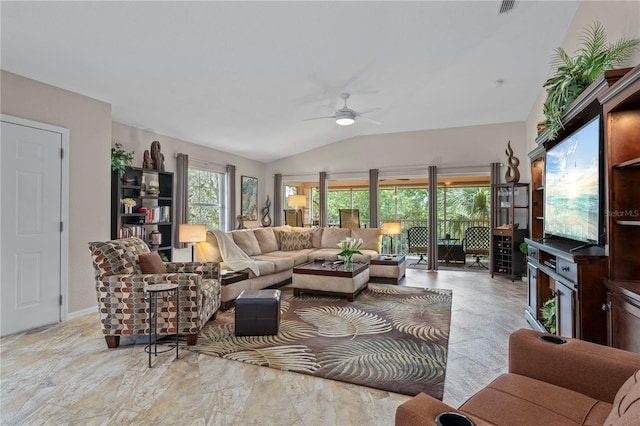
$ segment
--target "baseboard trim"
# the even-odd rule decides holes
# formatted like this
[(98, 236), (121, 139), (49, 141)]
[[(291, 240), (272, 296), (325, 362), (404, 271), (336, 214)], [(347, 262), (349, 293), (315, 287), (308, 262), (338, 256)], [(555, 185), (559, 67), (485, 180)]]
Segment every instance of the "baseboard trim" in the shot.
[(66, 319), (68, 320), (76, 318), (90, 314), (96, 313), (96, 307), (90, 307), (92, 308), (87, 308), (82, 310), (68, 313)]

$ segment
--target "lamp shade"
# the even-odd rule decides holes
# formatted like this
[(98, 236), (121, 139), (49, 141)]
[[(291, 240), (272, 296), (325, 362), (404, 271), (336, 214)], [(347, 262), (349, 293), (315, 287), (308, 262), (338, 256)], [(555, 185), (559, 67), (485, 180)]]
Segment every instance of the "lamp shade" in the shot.
[(202, 224), (179, 224), (179, 242), (188, 243), (194, 243), (206, 241), (206, 225)]
[(401, 223), (399, 222), (384, 222), (382, 225), (382, 234), (385, 235), (399, 235), (401, 232)]
[(298, 208), (305, 207), (307, 202), (306, 197), (305, 195), (290, 195), (288, 198), (288, 206)]

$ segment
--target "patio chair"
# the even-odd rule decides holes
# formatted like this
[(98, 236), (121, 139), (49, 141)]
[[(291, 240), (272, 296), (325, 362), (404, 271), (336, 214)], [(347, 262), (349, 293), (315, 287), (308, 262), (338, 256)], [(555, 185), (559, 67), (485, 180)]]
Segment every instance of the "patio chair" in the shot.
[(489, 256), (490, 240), (490, 231), (489, 227), (470, 227), (465, 230), (463, 241), (463, 249), (465, 253), (475, 255), (475, 261), (471, 264), (466, 266), (467, 268), (475, 266), (479, 268), (487, 269), (487, 266), (480, 261), (481, 256)]
[(339, 209), (340, 223), (340, 228), (360, 228), (359, 211), (358, 209)]
[(425, 265), (427, 265), (427, 260), (423, 257), (428, 251), (428, 227), (423, 227), (420, 226), (416, 227), (412, 227), (407, 230), (408, 253), (419, 253), (420, 257), (418, 261), (410, 265), (413, 266), (420, 264), (423, 260)]
[(285, 225), (287, 225), (297, 227), (301, 227), (303, 226), (302, 222), (302, 218), (297, 209), (286, 209), (284, 210), (285, 216)]

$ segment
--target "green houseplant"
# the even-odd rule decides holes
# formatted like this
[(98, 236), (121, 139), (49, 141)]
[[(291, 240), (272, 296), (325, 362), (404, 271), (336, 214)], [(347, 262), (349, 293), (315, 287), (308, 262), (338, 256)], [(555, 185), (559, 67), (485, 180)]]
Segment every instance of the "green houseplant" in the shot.
[(543, 324), (551, 334), (556, 332), (556, 299), (555, 297), (548, 300), (543, 304), (541, 308), (541, 312), (543, 320)]
[(571, 57), (563, 48), (556, 48), (554, 57), (551, 64), (556, 70), (555, 74), (545, 82), (547, 96), (543, 109), (546, 120), (545, 124), (548, 131), (546, 140), (554, 140), (563, 125), (561, 119), (564, 111), (593, 81), (605, 71), (622, 65), (634, 52), (640, 43), (640, 39), (622, 38), (614, 43), (607, 43), (607, 38), (604, 28), (600, 22), (595, 21), (584, 32), (581, 38), (581, 48), (576, 51), (577, 56)]
[(528, 275), (527, 261), (528, 251), (528, 245), (526, 242), (522, 242), (519, 246), (519, 251), (524, 255), (525, 259), (524, 258), (525, 266), (525, 271), (522, 275), (523, 279), (527, 277)]
[(127, 166), (131, 166), (133, 159), (134, 159), (135, 151), (127, 152), (122, 149), (122, 143), (115, 143), (115, 146), (111, 148), (111, 163), (112, 171), (117, 171), (121, 177), (123, 177)]

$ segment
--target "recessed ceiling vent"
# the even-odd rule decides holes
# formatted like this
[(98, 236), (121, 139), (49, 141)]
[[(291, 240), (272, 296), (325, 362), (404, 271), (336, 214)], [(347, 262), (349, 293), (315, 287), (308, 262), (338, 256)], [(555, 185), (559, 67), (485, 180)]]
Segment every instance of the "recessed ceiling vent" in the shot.
[(499, 14), (507, 13), (513, 9), (515, 5), (515, 0), (503, 0), (500, 7)]

